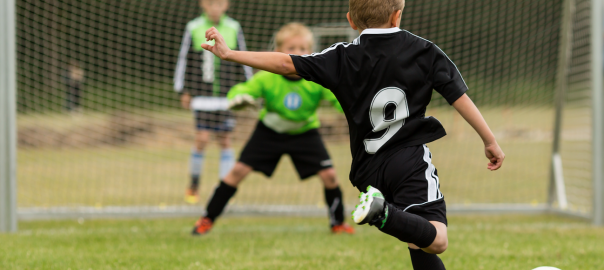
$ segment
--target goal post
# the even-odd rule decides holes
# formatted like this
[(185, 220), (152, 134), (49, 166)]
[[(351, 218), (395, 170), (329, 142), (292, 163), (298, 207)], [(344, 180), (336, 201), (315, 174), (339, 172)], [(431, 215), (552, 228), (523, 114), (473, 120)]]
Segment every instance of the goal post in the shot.
[(593, 121), (593, 137), (592, 141), (593, 145), (593, 188), (594, 192), (593, 201), (593, 223), (600, 226), (604, 225), (604, 109), (603, 66), (604, 32), (603, 25), (604, 21), (602, 17), (604, 14), (604, 0), (592, 0), (592, 8), (591, 13), (592, 23), (591, 27), (592, 61), (592, 99), (593, 103), (592, 107)]
[(556, 92), (554, 98), (554, 104), (555, 108), (551, 166), (548, 199), (548, 207), (553, 207), (554, 201), (557, 201), (561, 210), (566, 210), (568, 206), (564, 181), (562, 160), (560, 154), (560, 140), (562, 124), (562, 115), (566, 90), (568, 86), (568, 81), (569, 65), (572, 55), (572, 29), (572, 24), (575, 13), (575, 0), (563, 0), (562, 13), (560, 27), (560, 41), (558, 57), (558, 66), (556, 78)]
[(15, 121), (16, 109), (16, 53), (15, 0), (2, 0), (0, 4), (0, 41), (0, 232), (13, 232), (17, 230), (16, 197), (16, 125)]
[(548, 207), (551, 211), (589, 219), (596, 225), (600, 226), (604, 225), (604, 112), (603, 65), (604, 35), (603, 22), (603, 0), (565, 0), (562, 7), (558, 61), (556, 80), (556, 92), (554, 101), (555, 115), (553, 134)]

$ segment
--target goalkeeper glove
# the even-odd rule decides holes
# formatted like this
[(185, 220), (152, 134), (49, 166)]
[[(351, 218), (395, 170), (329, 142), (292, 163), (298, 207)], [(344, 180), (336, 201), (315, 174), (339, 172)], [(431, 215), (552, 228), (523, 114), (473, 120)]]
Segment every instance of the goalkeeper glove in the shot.
[(244, 107), (252, 106), (256, 106), (254, 98), (250, 95), (246, 94), (242, 94), (236, 96), (228, 102), (228, 108), (231, 110), (240, 110), (246, 108)]

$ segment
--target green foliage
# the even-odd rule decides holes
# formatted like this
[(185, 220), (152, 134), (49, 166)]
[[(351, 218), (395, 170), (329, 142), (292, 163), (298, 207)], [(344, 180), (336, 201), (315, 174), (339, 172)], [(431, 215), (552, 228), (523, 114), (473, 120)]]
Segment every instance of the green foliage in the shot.
[[(60, 110), (64, 104), (65, 88), (62, 77), (70, 61), (78, 61), (85, 71), (86, 84), (83, 91), (84, 107), (104, 111), (124, 107), (175, 106), (175, 96), (171, 85), (181, 40), (186, 23), (201, 13), (197, 0), (177, 1), (155, 0), (94, 1), (90, 0), (18, 0), (17, 4), (18, 44), (18, 107), (20, 112)], [(537, 0), (484, 1), (476, 0), (427, 0), (423, 1), (408, 1), (403, 17), (402, 27), (438, 44), (458, 66), (469, 86), (474, 99), (479, 104), (501, 105), (536, 104), (552, 104), (558, 52), (561, 1)], [(348, 0), (286, 2), (273, 0), (232, 0), (227, 14), (241, 23), (250, 50), (267, 50), (274, 32), (282, 25), (292, 21), (302, 22), (311, 26), (324, 25), (340, 25), (347, 28), (345, 15), (348, 10)], [(323, 46), (333, 42), (346, 41), (344, 36), (322, 38), (319, 43)], [(437, 98), (437, 105), (445, 105), (442, 99)], [(148, 96), (156, 97), (150, 105)]]

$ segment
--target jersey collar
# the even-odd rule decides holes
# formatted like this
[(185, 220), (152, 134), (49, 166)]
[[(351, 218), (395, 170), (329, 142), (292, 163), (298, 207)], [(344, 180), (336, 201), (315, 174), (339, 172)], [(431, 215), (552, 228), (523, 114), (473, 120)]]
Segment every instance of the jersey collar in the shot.
[(402, 31), (401, 29), (397, 27), (392, 27), (394, 28), (370, 28), (363, 30), (359, 36), (354, 40), (353, 40), (352, 44), (356, 45), (360, 45), (360, 40), (362, 35), (367, 34), (388, 34), (400, 32)]
[(392, 27), (394, 28), (369, 28), (362, 31), (361, 35), (366, 34), (389, 34), (398, 32), (402, 31), (401, 29), (397, 27)]

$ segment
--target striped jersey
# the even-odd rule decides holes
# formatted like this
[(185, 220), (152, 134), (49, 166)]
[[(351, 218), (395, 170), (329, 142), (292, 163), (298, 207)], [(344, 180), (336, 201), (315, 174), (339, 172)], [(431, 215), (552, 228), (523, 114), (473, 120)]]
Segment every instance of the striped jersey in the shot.
[(225, 99), (229, 89), (236, 84), (252, 77), (252, 69), (249, 67), (226, 61), (214, 56), (211, 52), (205, 50), (200, 46), (206, 42), (205, 33), (210, 27), (216, 27), (224, 37), (227, 44), (232, 50), (246, 50), (246, 45), (242, 29), (239, 22), (225, 15), (221, 17), (220, 21), (217, 25), (204, 14), (189, 22), (186, 26), (178, 58), (174, 80), (174, 90), (180, 93), (187, 92), (196, 97), (201, 96)]
[(433, 117), (426, 117), (425, 113), (434, 89), (451, 104), (463, 95), (468, 88), (456, 66), (438, 46), (427, 40), (398, 28), (388, 29), (366, 29), (351, 43), (337, 43), (320, 53), (302, 56), (291, 56), (296, 70), (301, 77), (319, 84), (331, 90), (341, 104), (349, 125), (351, 150), (353, 158), (350, 177), (353, 184), (359, 184), (376, 173), (380, 166), (393, 154), (405, 147), (420, 145), (434, 141), (446, 135), (444, 128), (438, 120)]

